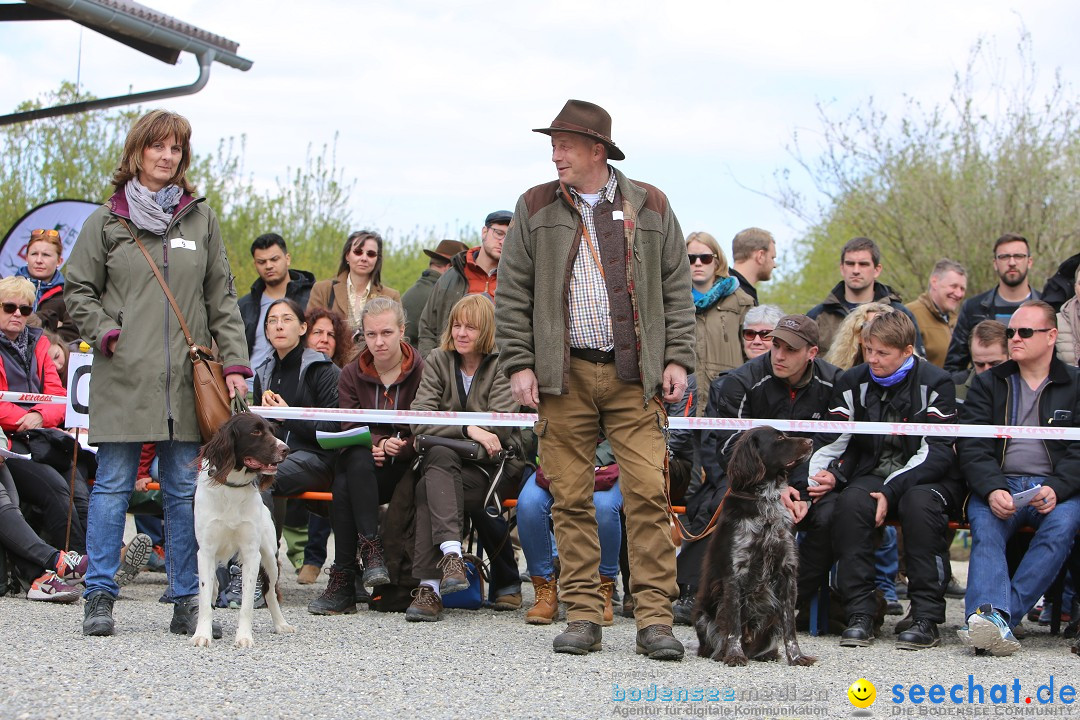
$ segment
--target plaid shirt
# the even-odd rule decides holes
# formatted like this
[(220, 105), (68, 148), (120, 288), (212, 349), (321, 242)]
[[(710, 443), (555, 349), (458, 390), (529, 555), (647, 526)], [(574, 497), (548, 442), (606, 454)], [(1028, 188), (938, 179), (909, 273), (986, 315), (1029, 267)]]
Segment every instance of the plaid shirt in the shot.
[[(597, 255), (590, 250), (583, 236), (572, 270), (569, 295), (570, 320), (569, 324), (570, 346), (576, 348), (586, 348), (606, 351), (615, 348), (610, 315), (610, 306), (605, 279), (598, 264), (599, 248), (593, 215), (593, 209), (575, 188), (570, 187), (570, 192)], [(609, 180), (600, 191), (601, 198), (614, 203), (617, 187), (616, 174), (609, 167)]]

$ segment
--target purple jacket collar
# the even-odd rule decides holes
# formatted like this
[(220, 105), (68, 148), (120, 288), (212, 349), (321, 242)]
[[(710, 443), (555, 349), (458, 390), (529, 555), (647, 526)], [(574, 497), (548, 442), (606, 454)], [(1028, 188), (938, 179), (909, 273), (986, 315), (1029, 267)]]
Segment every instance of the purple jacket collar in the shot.
[[(108, 201), (111, 212), (127, 219), (130, 219), (130, 213), (126, 194), (122, 189), (116, 191)], [(173, 212), (174, 217), (181, 213), (186, 207), (195, 201), (195, 197), (185, 191), (182, 195), (176, 209)]]

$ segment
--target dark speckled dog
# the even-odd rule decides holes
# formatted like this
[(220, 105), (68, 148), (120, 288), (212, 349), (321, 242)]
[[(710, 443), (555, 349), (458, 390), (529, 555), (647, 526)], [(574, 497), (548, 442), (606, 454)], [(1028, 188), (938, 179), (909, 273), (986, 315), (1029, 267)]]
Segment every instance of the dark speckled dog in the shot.
[(797, 557), (790, 514), (780, 501), (789, 469), (806, 459), (811, 451), (811, 440), (788, 437), (770, 426), (746, 431), (736, 442), (727, 471), (730, 485), (704, 561), (692, 620), (699, 639), (698, 655), (733, 665), (745, 665), (750, 660), (776, 660), (782, 642), (789, 665), (811, 665), (817, 658), (802, 654), (795, 637), (794, 612), (796, 599)]

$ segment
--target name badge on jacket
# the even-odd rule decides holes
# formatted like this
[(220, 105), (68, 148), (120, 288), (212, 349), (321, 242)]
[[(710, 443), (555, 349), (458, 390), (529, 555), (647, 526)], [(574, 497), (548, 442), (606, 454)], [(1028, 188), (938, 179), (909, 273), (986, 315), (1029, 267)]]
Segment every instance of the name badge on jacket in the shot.
[(181, 238), (173, 238), (171, 241), (171, 248), (176, 249), (196, 250), (196, 245), (194, 241)]

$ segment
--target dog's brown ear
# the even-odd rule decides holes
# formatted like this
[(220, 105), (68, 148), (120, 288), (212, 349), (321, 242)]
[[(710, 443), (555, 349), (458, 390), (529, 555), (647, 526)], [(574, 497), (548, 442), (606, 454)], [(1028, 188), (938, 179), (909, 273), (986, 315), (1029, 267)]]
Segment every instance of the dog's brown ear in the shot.
[(237, 438), (235, 416), (217, 430), (210, 440), (202, 446), (199, 457), (200, 462), (205, 461), (208, 465), (208, 471), (212, 480), (217, 483), (223, 483), (226, 477), (235, 467), (236, 462), (234, 452)]
[(751, 431), (743, 433), (736, 443), (727, 470), (730, 487), (737, 490), (747, 490), (757, 488), (764, 479), (766, 470), (762, 457), (763, 449), (760, 445), (760, 433)]

